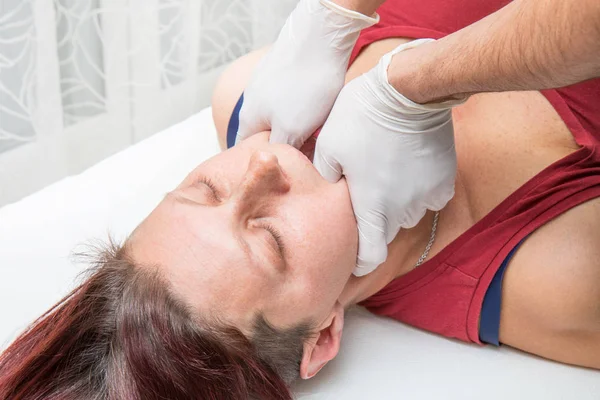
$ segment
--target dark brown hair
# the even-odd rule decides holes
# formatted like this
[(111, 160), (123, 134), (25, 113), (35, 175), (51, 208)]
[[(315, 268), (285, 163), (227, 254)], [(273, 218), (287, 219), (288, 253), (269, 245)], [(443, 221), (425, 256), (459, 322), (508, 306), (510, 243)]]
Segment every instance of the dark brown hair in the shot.
[(43, 315), (6, 350), (0, 356), (0, 399), (55, 400), (83, 400), (224, 399), (292, 399), (287, 384), (298, 376), (304, 341), (309, 337), (311, 329), (307, 323), (288, 330), (277, 330), (261, 316), (257, 316), (253, 335), (248, 339), (237, 329), (198, 316), (172, 293), (168, 284), (154, 268), (138, 268), (127, 255), (126, 246), (117, 246), (111, 241), (95, 260), (84, 282)]

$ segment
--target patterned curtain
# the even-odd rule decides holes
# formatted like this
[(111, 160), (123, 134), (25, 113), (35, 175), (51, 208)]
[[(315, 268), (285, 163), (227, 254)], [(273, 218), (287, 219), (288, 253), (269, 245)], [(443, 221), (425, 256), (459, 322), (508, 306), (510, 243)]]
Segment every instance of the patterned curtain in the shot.
[(209, 105), (212, 90), (215, 80), (226, 65), (243, 54), (272, 42), (298, 0), (0, 0), (0, 205), (15, 200), (64, 176), (76, 173), (111, 154), (183, 119)]

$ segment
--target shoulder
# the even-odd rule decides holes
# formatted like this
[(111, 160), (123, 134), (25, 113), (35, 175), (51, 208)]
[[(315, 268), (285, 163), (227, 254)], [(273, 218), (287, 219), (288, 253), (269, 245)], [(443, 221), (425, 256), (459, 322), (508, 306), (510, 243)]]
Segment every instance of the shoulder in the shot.
[(234, 108), (239, 98), (250, 79), (255, 67), (271, 47), (265, 47), (249, 53), (232, 62), (223, 72), (218, 79), (213, 92), (212, 103), (212, 110), (213, 118), (219, 138), (219, 142), (222, 149), (226, 149), (226, 137), (227, 127)]
[(543, 356), (565, 362), (600, 368), (600, 199), (594, 199), (572, 209), (549, 222), (530, 235), (516, 253), (506, 272), (503, 283), (500, 338), (502, 342)]

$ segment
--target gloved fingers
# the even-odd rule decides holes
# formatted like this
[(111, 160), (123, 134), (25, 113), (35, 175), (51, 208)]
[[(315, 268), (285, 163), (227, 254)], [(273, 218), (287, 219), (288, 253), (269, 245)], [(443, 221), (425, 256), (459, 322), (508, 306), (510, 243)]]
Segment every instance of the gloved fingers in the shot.
[(359, 237), (359, 241), (357, 263), (353, 273), (356, 276), (363, 276), (373, 271), (387, 259), (387, 245), (385, 232), (381, 229), (366, 221), (357, 216)]
[(397, 226), (390, 226), (388, 223), (387, 229), (386, 238), (386, 243), (389, 243), (393, 241), (398, 233), (402, 227), (401, 223), (396, 225)]
[(401, 228), (409, 229), (415, 227), (421, 220), (426, 214), (427, 208), (424, 204), (415, 204), (405, 210), (404, 221), (400, 225)]
[(314, 155), (313, 164), (322, 177), (331, 183), (336, 183), (341, 179), (343, 170), (341, 165), (338, 161), (331, 157), (328, 157), (324, 152), (317, 139), (317, 144)]
[(447, 204), (454, 196), (455, 192), (453, 184), (449, 186), (444, 188), (433, 198), (429, 207), (428, 208), (433, 211), (439, 211), (444, 208)]
[(455, 191), (455, 186), (452, 180), (452, 183), (444, 183), (438, 186), (431, 194), (428, 198), (428, 200), (425, 204), (426, 208), (432, 211), (439, 211), (445, 207), (450, 200), (454, 197)]

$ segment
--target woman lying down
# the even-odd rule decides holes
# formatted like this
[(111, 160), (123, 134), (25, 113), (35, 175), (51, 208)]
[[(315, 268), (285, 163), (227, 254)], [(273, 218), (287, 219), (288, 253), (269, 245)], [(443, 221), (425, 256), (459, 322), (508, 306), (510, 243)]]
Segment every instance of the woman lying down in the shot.
[[(478, 344), (508, 345), (555, 361), (600, 369), (600, 153), (597, 146), (600, 127), (592, 116), (600, 98), (600, 92), (589, 89), (593, 82), (558, 91), (476, 95), (454, 111), (458, 172), (455, 196), (439, 214), (429, 212), (416, 227), (401, 231), (390, 244), (388, 260), (374, 272), (358, 279), (352, 275), (357, 252), (357, 230), (345, 180), (330, 184), (321, 177), (304, 154), (289, 146), (269, 144), (269, 132), (257, 134), (201, 164), (141, 223), (124, 244), (109, 246), (96, 260), (86, 281), (38, 320), (0, 356), (0, 399), (289, 399), (287, 384), (297, 378), (311, 378), (340, 350), (345, 308), (358, 302), (372, 311), (438, 334)], [(222, 145), (234, 135), (240, 96), (252, 70), (264, 52), (256, 52), (236, 61), (222, 77), (214, 97), (214, 117)], [(362, 33), (347, 75), (348, 81), (373, 67), (382, 55), (404, 42), (402, 27), (394, 27), (394, 14), (383, 6), (380, 24)], [(570, 103), (583, 99), (582, 92), (597, 102), (578, 102), (578, 116), (571, 111)], [(383, 27), (386, 34), (372, 34)]]

